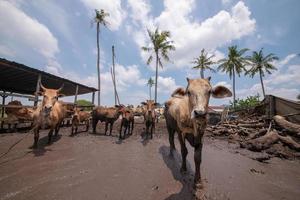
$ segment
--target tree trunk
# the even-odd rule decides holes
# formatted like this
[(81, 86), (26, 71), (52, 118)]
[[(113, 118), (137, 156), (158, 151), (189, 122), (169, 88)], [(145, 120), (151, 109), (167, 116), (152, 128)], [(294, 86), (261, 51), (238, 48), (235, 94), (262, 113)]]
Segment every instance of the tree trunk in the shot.
[(152, 99), (151, 94), (151, 85), (149, 85), (149, 91), (150, 101)]
[(275, 120), (276, 124), (292, 133), (294, 133), (298, 136), (300, 136), (300, 125), (287, 121), (285, 118), (279, 115), (276, 115), (272, 118)]
[(97, 23), (97, 67), (98, 83), (98, 106), (100, 106), (100, 92), (101, 88), (100, 77), (100, 54), (99, 39), (99, 23)]
[(158, 78), (158, 52), (156, 52), (156, 69), (155, 84), (155, 103), (157, 103), (157, 84), (158, 80), (157, 82)]
[(235, 108), (236, 101), (235, 90), (235, 70), (233, 67), (233, 107)]
[(263, 93), (264, 99), (265, 97), (265, 91), (263, 82), (261, 70), (260, 71), (259, 75), (260, 73), (260, 79)]
[(204, 69), (202, 67), (200, 70), (200, 75), (203, 80), (204, 78)]

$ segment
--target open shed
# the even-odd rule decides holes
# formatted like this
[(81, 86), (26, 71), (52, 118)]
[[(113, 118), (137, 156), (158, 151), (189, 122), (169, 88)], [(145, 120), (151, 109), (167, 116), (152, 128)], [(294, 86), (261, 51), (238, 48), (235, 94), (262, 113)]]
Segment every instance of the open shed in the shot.
[[(41, 89), (39, 83), (40, 81), (45, 87), (50, 88), (59, 88), (63, 83), (64, 85), (62, 92), (65, 96), (74, 96), (74, 104), (77, 100), (77, 95), (92, 93), (92, 102), (94, 105), (94, 100), (96, 89), (58, 76), (36, 69), (29, 67), (25, 65), (4, 59), (0, 57), (0, 95), (2, 98), (2, 103), (1, 107), (5, 107), (5, 100), (8, 96), (29, 98), (28, 99), (34, 102), (34, 106), (36, 106), (38, 102), (38, 96), (34, 94)], [(1, 117), (4, 117), (4, 109), (2, 109)]]

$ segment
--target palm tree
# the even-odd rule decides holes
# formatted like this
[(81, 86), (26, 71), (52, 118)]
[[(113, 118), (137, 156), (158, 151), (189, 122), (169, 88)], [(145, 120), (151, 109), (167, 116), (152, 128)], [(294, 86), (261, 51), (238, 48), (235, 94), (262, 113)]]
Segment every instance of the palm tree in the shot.
[(226, 73), (229, 74), (230, 80), (232, 77), (233, 83), (233, 106), (235, 107), (236, 100), (235, 91), (235, 75), (236, 73), (239, 77), (240, 75), (240, 73), (245, 70), (245, 64), (247, 64), (247, 60), (243, 57), (243, 54), (249, 49), (245, 48), (240, 50), (238, 50), (236, 45), (234, 46), (232, 46), (228, 47), (228, 54), (227, 58), (221, 59), (218, 61), (220, 65), (219, 64), (218, 70)]
[(95, 10), (95, 14), (96, 14), (93, 20), (93, 23), (96, 23), (97, 27), (97, 66), (98, 84), (98, 106), (100, 106), (100, 94), (101, 90), (100, 75), (100, 54), (99, 39), (100, 25), (104, 25), (102, 26), (107, 27), (108, 23), (105, 18), (110, 15), (108, 14), (110, 13), (106, 13), (102, 8), (100, 11), (96, 9)]
[(173, 41), (168, 40), (169, 37), (170, 39), (170, 32), (168, 31), (162, 31), (160, 32), (157, 27), (154, 32), (151, 32), (148, 28), (148, 34), (150, 38), (152, 47), (142, 47), (142, 51), (143, 50), (147, 52), (152, 52), (150, 56), (147, 61), (147, 65), (149, 65), (153, 59), (153, 52), (156, 59), (156, 67), (155, 86), (155, 102), (157, 102), (157, 86), (158, 80), (157, 82), (158, 76), (158, 67), (159, 65), (162, 69), (163, 67), (161, 57), (166, 61), (170, 61), (168, 54), (170, 50), (175, 50), (175, 46), (173, 45)]
[(147, 83), (148, 87), (149, 85), (149, 89), (150, 101), (152, 99), (151, 94), (151, 89), (154, 84), (154, 80), (150, 77)]
[(265, 97), (265, 90), (263, 80), (264, 75), (265, 77), (265, 72), (269, 73), (270, 75), (272, 70), (277, 70), (275, 66), (271, 63), (275, 60), (276, 60), (280, 59), (272, 53), (271, 53), (264, 57), (263, 50), (262, 48), (259, 52), (253, 51), (252, 56), (246, 57), (248, 58), (246, 59), (250, 61), (251, 69), (246, 72), (245, 74), (248, 75), (253, 78), (257, 73), (259, 73), (262, 89), (264, 97)]
[(213, 72), (215, 72), (215, 70), (209, 66), (215, 63), (211, 60), (214, 56), (215, 55), (212, 55), (208, 57), (208, 53), (204, 51), (206, 50), (204, 49), (201, 50), (201, 55), (193, 60), (192, 63), (195, 64), (197, 64), (192, 68), (195, 69), (199, 69), (200, 71), (200, 75), (203, 80), (204, 76), (204, 71), (207, 69)]

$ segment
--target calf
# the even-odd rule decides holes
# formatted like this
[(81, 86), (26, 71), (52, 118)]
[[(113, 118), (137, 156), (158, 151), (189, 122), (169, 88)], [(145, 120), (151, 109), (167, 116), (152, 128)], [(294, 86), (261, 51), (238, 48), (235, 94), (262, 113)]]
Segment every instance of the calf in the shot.
[(5, 113), (6, 113), (8, 118), (12, 118), (11, 117), (15, 118), (19, 120), (32, 120), (33, 116), (34, 109), (30, 108), (22, 107), (22, 103), (20, 101), (16, 100), (10, 102), (6, 105), (11, 106), (19, 106), (17, 107), (9, 107), (5, 108)]
[[(76, 108), (74, 110), (74, 114), (72, 116), (72, 123), (71, 136), (74, 136), (72, 135), (77, 134), (78, 126), (80, 123), (84, 122), (86, 126), (86, 130), (85, 131), (87, 132), (89, 128), (90, 123), (90, 119), (91, 115), (90, 112), (84, 111), (82, 109)], [(75, 132), (74, 134), (74, 130), (75, 128)]]
[(43, 97), (42, 103), (36, 110), (34, 114), (33, 133), (34, 131), (34, 141), (33, 148), (37, 148), (37, 146), (39, 138), (39, 129), (48, 127), (51, 129), (50, 130), (48, 134), (48, 145), (49, 143), (50, 145), (53, 132), (54, 130), (55, 132), (55, 136), (57, 136), (60, 128), (60, 126), (65, 116), (66, 112), (62, 102), (58, 101), (58, 97), (62, 96), (61, 91), (63, 87), (63, 85), (61, 88), (57, 89), (50, 89), (46, 88), (41, 84), (40, 83), (41, 90), (38, 94), (42, 95)]
[[(155, 121), (156, 117), (155, 110), (156, 106), (160, 105), (152, 100), (148, 100), (145, 102), (140, 103), (143, 105), (144, 105), (144, 121), (146, 128), (146, 138), (148, 138), (149, 133), (150, 135), (151, 140), (153, 137), (153, 131), (155, 128)], [(150, 128), (150, 133), (149, 131)]]
[(195, 176), (194, 178), (195, 186), (201, 186), (201, 181), (200, 166), (202, 158), (202, 139), (206, 126), (207, 121), (206, 117), (209, 101), (211, 95), (216, 98), (230, 97), (232, 95), (230, 90), (222, 86), (212, 87), (210, 83), (210, 78), (206, 79), (187, 79), (188, 84), (186, 89), (180, 88), (176, 89), (169, 100), (165, 103), (165, 110), (164, 114), (166, 119), (167, 129), (169, 134), (170, 152), (171, 157), (174, 149), (175, 151), (174, 137), (174, 133), (177, 132), (181, 148), (182, 162), (181, 171), (183, 172), (187, 170), (186, 165), (186, 157), (188, 152), (185, 143), (186, 138), (194, 148)]
[(116, 105), (115, 107), (111, 107), (107, 108), (105, 107), (99, 106), (93, 109), (92, 114), (92, 119), (93, 133), (96, 133), (96, 128), (98, 121), (103, 122), (104, 120), (105, 124), (105, 136), (108, 128), (108, 124), (110, 124), (110, 134), (108, 135), (111, 135), (114, 122), (118, 119), (121, 114), (122, 114), (124, 107), (123, 105)]
[[(126, 131), (128, 131), (127, 135), (132, 135), (134, 126), (134, 115), (132, 110), (127, 108), (127, 109), (124, 110), (122, 114), (121, 127), (120, 125), (119, 139), (125, 139), (126, 135)], [(122, 127), (124, 127), (124, 133), (122, 137), (122, 134)]]

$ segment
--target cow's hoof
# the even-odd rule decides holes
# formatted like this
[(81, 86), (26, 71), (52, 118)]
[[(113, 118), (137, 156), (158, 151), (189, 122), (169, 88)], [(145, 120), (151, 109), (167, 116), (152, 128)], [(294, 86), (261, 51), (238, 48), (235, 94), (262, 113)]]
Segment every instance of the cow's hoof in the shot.
[(33, 145), (28, 148), (30, 149), (37, 149), (39, 147), (37, 145)]
[(194, 189), (196, 190), (200, 190), (204, 188), (203, 182), (200, 180), (201, 181), (196, 181), (198, 182), (194, 183)]
[(181, 167), (180, 172), (184, 174), (187, 172), (187, 168), (185, 167)]

